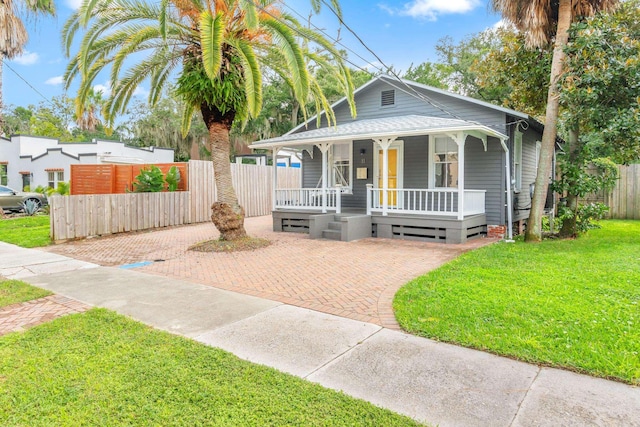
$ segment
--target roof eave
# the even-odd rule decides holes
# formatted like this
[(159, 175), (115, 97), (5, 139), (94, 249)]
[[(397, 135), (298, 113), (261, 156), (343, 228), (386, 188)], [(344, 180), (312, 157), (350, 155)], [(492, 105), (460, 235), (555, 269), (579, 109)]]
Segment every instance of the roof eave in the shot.
[(474, 124), (466, 126), (437, 128), (418, 130), (394, 131), (371, 133), (351, 135), (321, 136), (303, 139), (289, 140), (279, 140), (275, 139), (270, 142), (251, 144), (248, 148), (259, 149), (282, 147), (307, 146), (322, 142), (329, 142), (334, 143), (362, 139), (371, 139), (395, 137), (399, 138), (403, 137), (421, 135), (454, 133), (464, 131), (479, 131), (489, 136), (504, 140), (509, 138), (507, 136), (488, 127)]

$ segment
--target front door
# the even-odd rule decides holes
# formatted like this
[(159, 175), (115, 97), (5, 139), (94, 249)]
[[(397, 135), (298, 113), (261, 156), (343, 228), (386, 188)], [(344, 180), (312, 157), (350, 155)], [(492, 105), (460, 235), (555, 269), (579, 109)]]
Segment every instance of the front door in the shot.
[[(398, 158), (399, 160), (398, 152), (398, 148), (388, 148), (388, 189), (390, 190), (398, 188)], [(384, 187), (383, 182), (383, 150), (378, 150), (378, 188), (382, 189)], [(397, 191), (388, 191), (388, 206), (397, 206)], [(383, 205), (383, 193), (380, 191), (380, 205)]]

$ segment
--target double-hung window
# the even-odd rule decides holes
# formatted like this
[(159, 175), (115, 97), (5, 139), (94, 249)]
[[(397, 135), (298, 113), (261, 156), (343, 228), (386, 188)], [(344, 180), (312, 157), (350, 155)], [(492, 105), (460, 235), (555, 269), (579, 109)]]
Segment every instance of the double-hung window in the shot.
[(60, 171), (49, 171), (47, 172), (48, 176), (48, 187), (55, 189), (56, 188), (58, 183), (63, 182), (64, 182), (64, 171), (62, 170)]
[(448, 137), (435, 137), (433, 162), (434, 180), (434, 188), (458, 188), (458, 147), (455, 141)]
[(351, 189), (352, 162), (351, 149), (351, 143), (344, 143), (342, 144), (335, 144), (332, 146), (331, 157), (331, 173), (330, 182), (331, 186), (337, 186), (339, 185), (345, 189)]

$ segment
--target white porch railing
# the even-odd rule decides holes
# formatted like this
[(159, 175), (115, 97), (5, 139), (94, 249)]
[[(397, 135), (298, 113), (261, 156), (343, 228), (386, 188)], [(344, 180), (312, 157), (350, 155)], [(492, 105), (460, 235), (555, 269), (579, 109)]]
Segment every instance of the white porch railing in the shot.
[[(387, 198), (389, 202), (385, 212), (415, 214), (424, 214), (454, 216), (458, 216), (458, 202), (459, 194), (457, 189), (388, 189)], [(464, 210), (463, 215), (485, 214), (485, 190), (464, 190)], [(383, 199), (383, 189), (377, 188), (367, 188), (367, 214), (374, 212), (384, 212)]]
[(326, 189), (326, 207), (323, 203), (323, 189), (319, 188), (299, 188), (295, 189), (275, 189), (275, 209), (294, 209), (315, 210), (323, 212), (330, 211), (334, 211), (341, 214), (341, 194), (342, 192), (340, 188), (330, 188)]

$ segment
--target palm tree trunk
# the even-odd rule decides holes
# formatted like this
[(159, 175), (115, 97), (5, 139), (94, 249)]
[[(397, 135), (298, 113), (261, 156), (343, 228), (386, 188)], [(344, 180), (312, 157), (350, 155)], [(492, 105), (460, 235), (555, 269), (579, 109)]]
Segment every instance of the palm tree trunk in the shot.
[(557, 134), (557, 125), (559, 110), (559, 95), (558, 80), (563, 70), (565, 57), (564, 48), (568, 42), (568, 32), (572, 19), (572, 0), (559, 0), (559, 9), (558, 24), (552, 60), (550, 80), (546, 110), (545, 125), (542, 138), (539, 165), (535, 183), (535, 189), (531, 205), (531, 210), (525, 235), (525, 242), (537, 242), (542, 240), (542, 220), (549, 181), (552, 171), (552, 163), (555, 147), (555, 142)]
[(246, 232), (244, 228), (244, 209), (240, 206), (233, 186), (229, 156), (230, 152), (230, 145), (229, 132), (233, 123), (234, 113), (221, 114), (217, 110), (206, 105), (201, 105), (201, 111), (209, 133), (209, 141), (214, 171), (214, 176), (217, 192), (217, 201), (212, 206), (212, 221), (220, 233), (220, 239), (225, 240), (234, 240), (246, 237)]

